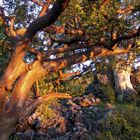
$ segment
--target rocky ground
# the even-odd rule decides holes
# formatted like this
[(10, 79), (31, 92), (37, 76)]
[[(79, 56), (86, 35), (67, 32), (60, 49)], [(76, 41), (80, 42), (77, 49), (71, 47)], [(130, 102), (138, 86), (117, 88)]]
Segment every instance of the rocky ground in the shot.
[[(134, 107), (130, 105), (122, 105), (118, 107), (109, 103), (102, 103), (99, 98), (96, 98), (93, 94), (89, 94), (81, 97), (76, 97), (71, 99), (63, 100), (51, 100), (47, 102), (40, 105), (37, 109), (32, 115), (25, 118), (21, 118), (18, 123), (15, 127), (14, 134), (9, 138), (15, 140), (95, 140), (112, 140), (125, 139), (132, 140), (136, 139), (136, 140), (140, 139), (140, 111), (138, 106)], [(26, 103), (29, 104), (33, 99), (28, 99)]]
[(38, 107), (38, 108), (32, 115), (25, 118), (21, 118), (15, 128), (15, 133), (14, 138), (16, 138), (22, 140), (53, 140), (57, 139), (58, 140), (69, 140), (73, 139), (75, 140), (79, 139), (88, 140), (92, 139), (92, 135), (97, 135), (99, 130), (100, 130), (100, 124), (99, 126), (100, 120), (104, 117), (107, 112), (111, 111), (112, 106), (109, 103), (106, 109), (100, 109), (102, 108), (97, 106), (100, 104), (100, 99), (95, 97), (91, 94), (82, 97), (78, 97), (59, 102), (55, 100), (45, 103)]

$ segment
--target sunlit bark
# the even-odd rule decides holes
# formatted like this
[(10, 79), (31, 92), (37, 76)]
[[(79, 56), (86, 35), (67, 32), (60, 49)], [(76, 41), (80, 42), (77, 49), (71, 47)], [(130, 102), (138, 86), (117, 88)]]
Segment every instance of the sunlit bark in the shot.
[[(16, 42), (13, 42), (16, 44), (15, 49), (12, 56), (8, 66), (0, 82), (0, 103), (1, 107), (0, 112), (0, 120), (1, 118), (0, 127), (0, 139), (3, 140), (8, 140), (9, 134), (13, 131), (13, 127), (16, 122), (21, 116), (25, 116), (27, 110), (22, 108), (22, 107), (24, 103), (25, 99), (30, 88), (36, 80), (37, 80), (44, 75), (46, 71), (43, 66), (40, 62), (36, 61), (30, 66), (26, 65), (23, 59), (26, 53), (26, 49), (33, 36), (40, 30), (52, 24), (64, 10), (69, 2), (69, 0), (56, 0), (56, 1), (52, 9), (46, 15), (38, 17), (35, 21), (30, 24), (28, 28), (24, 30), (24, 34), (25, 33), (23, 36), (19, 41), (19, 38), (15, 39)], [(10, 32), (12, 33), (9, 35), (16, 38), (18, 34), (14, 31), (14, 19), (12, 19), (11, 22)], [(9, 100), (7, 100), (6, 91), (7, 90), (12, 90), (12, 92), (11, 96)], [(40, 13), (44, 15), (44, 11)]]
[[(97, 45), (96, 50), (94, 47), (96, 46), (85, 46), (85, 51), (78, 53), (74, 53), (65, 57), (59, 57), (53, 60), (43, 55), (34, 53), (38, 56), (35, 61), (30, 64), (26, 64), (23, 59), (28, 49), (29, 44), (38, 31), (42, 31), (45, 28), (53, 24), (56, 20), (61, 14), (67, 6), (70, 0), (56, 0), (52, 8), (45, 14), (44, 12), (48, 7), (48, 5), (44, 7), (43, 12), (41, 12), (40, 16), (31, 23), (27, 29), (19, 30), (14, 32), (14, 20), (11, 21), (11, 25), (10, 29), (11, 33), (10, 35), (15, 38), (15, 48), (8, 66), (4, 73), (2, 78), (0, 81), (0, 101), (1, 105), (0, 116), (1, 121), (0, 122), (0, 139), (8, 140), (8, 135), (12, 132), (13, 126), (16, 122), (21, 116), (26, 116), (30, 110), (38, 105), (37, 101), (41, 102), (40, 98), (36, 100), (34, 104), (27, 109), (23, 107), (26, 98), (30, 89), (35, 81), (39, 80), (43, 76), (48, 75), (52, 72), (56, 72), (60, 70), (73, 64), (80, 63), (90, 59), (93, 59), (97, 57), (101, 57), (120, 54), (123, 53), (128, 53), (130, 50), (130, 48), (124, 49), (113, 49), (102, 48), (107, 45), (102, 44), (102, 42)], [(63, 49), (59, 49), (53, 50), (46, 52), (46, 55), (51, 56), (49, 55), (54, 54), (68, 52), (76, 50), (79, 46), (77, 48), (73, 48), (69, 47)], [(110, 44), (111, 47), (119, 41), (124, 39), (128, 39), (138, 35), (138, 33), (136, 32), (130, 36), (121, 37), (115, 40), (114, 40), (113, 44)], [(130, 88), (131, 87), (129, 79), (129, 76), (125, 77), (127, 82), (126, 81), (126, 86)], [(70, 98), (68, 95), (64, 96), (55, 94), (53, 97)], [(7, 90), (11, 92), (11, 96), (7, 100)], [(64, 43), (70, 46), (69, 40)], [(63, 77), (67, 75), (63, 75)], [(32, 0), (35, 2), (37, 1)], [(117, 78), (117, 73), (116, 76)]]

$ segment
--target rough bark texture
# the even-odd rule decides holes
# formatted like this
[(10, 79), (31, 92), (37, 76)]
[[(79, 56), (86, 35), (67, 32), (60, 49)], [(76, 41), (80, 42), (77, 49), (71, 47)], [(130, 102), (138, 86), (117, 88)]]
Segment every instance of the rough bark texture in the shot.
[[(28, 43), (31, 42), (32, 37), (39, 31), (46, 27), (47, 27), (53, 23), (64, 10), (69, 2), (69, 0), (56, 0), (56, 1), (53, 7), (46, 15), (39, 17), (33, 22), (30, 24), (22, 38), (19, 40), (20, 39), (15, 39), (15, 49), (12, 56), (8, 66), (1, 80), (0, 81), (0, 107), (1, 105), (0, 114), (0, 120), (1, 118), (0, 125), (0, 139), (3, 140), (8, 140), (8, 138), (10, 134), (13, 130), (14, 125), (21, 116), (26, 116), (24, 115), (28, 114), (26, 109), (22, 107), (27, 96), (27, 94), (34, 82), (44, 75), (45, 75), (46, 71), (43, 66), (42, 63), (36, 60), (35, 62), (30, 65), (25, 64), (23, 57), (25, 56), (26, 52), (26, 48), (28, 47)], [(11, 97), (7, 99), (7, 95), (6, 90), (10, 91), (11, 90), (12, 92)], [(15, 37), (16, 38), (16, 34), (9, 34), (11, 38)], [(31, 105), (31, 109), (36, 107), (36, 105), (38, 105), (38, 101), (37, 104), (35, 104)], [(14, 32), (13, 25), (13, 21), (10, 29)]]
[(115, 87), (118, 95), (117, 96), (119, 101), (131, 101), (133, 98), (136, 92), (132, 85), (130, 77), (131, 73), (131, 66), (127, 65), (129, 66), (125, 66), (120, 68), (121, 67), (116, 67), (113, 71), (115, 83)]
[[(67, 6), (70, 1), (71, 0), (56, 0), (55, 4), (54, 2), (53, 8), (46, 13), (39, 17), (31, 23), (27, 29), (28, 30), (24, 29), (20, 37), (22, 38), (16, 37), (16, 34), (18, 37), (19, 33), (14, 31), (13, 24), (10, 32), (14, 32), (14, 34), (10, 34), (11, 36), (9, 37), (14, 38), (15, 42), (15, 48), (8, 66), (1, 80), (0, 81), (0, 107), (1, 105), (0, 112), (0, 140), (7, 140), (10, 133), (12, 132), (14, 125), (21, 116), (25, 116), (28, 114), (26, 108), (23, 108), (24, 102), (28, 94), (29, 89), (31, 88), (34, 82), (40, 78), (45, 75), (47, 75), (52, 72), (56, 72), (60, 70), (65, 67), (70, 66), (70, 65), (83, 62), (89, 59), (92, 59), (96, 57), (100, 57), (118, 54), (124, 53), (128, 53), (131, 49), (120, 49), (110, 50), (106, 48), (99, 48), (99, 47), (95, 50), (94, 46), (89, 47), (85, 46), (85, 48), (88, 50), (83, 52), (73, 54), (66, 57), (60, 57), (56, 59), (51, 60), (51, 59), (47, 59), (46, 60), (46, 56), (36, 56), (36, 60), (32, 63), (31, 64), (27, 64), (23, 61), (23, 57), (24, 57), (28, 50), (28, 46), (32, 39), (36, 34), (39, 30), (40, 31), (54, 23), (56, 19), (57, 19)], [(39, 102), (37, 102), (29, 107), (28, 112), (34, 109), (40, 102), (40, 99)], [(6, 90), (11, 91), (11, 95), (8, 99), (7, 96)], [(53, 51), (49, 53), (54, 53), (63, 52), (58, 49), (57, 52), (53, 50)], [(116, 40), (116, 42), (122, 40), (123, 38)], [(129, 83), (129, 77), (126, 78), (128, 82)], [(126, 86), (130, 88), (130, 84)], [(67, 49), (68, 52), (71, 49)], [(67, 50), (63, 50), (64, 53)], [(136, 33), (133, 35), (137, 35)], [(49, 56), (47, 56), (47, 58), (49, 58)], [(102, 47), (102, 42), (101, 45)]]

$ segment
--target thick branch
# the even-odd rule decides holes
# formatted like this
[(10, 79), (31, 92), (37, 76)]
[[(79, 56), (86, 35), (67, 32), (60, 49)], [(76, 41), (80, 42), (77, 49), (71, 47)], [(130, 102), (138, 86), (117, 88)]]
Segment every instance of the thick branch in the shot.
[(38, 18), (33, 22), (31, 23), (27, 29), (27, 30), (24, 37), (26, 38), (26, 37), (31, 39), (37, 32), (45, 28), (46, 27), (50, 26), (53, 22), (54, 24), (54, 22), (64, 10), (68, 4), (70, 0), (56, 0), (56, 1), (53, 6), (51, 10), (48, 11), (46, 15), (43, 16)]
[(39, 79), (41, 77), (45, 75), (46, 71), (37, 60), (35, 63), (34, 61), (34, 65), (33, 65), (31, 70), (21, 76), (15, 85), (12, 93), (10, 105), (10, 109), (8, 110), (12, 110), (15, 106), (20, 107), (22, 107), (28, 92), (31, 87), (35, 81)]
[(15, 80), (22, 74), (26, 71), (26, 65), (23, 60), (23, 56), (24, 57), (26, 52), (24, 52), (26, 51), (22, 49), (28, 45), (29, 44), (27, 42), (22, 43), (24, 44), (19, 44), (22, 42), (19, 42), (16, 47), (16, 49), (11, 58), (11, 60), (2, 78), (0, 82), (0, 86), (4, 86), (8, 89), (11, 90), (12, 88), (12, 86)]
[(14, 28), (15, 16), (12, 16), (10, 22), (11, 20), (10, 29), (10, 35), (11, 37), (15, 37), (16, 35), (16, 31), (15, 33)]
[(113, 55), (117, 54), (126, 53), (127, 53), (131, 50), (129, 49), (122, 49), (110, 50), (103, 48), (99, 48), (95, 50), (92, 48), (84, 52), (82, 52), (78, 54), (70, 55), (70, 56), (57, 59), (52, 60), (48, 59), (44, 59), (43, 62), (44, 60), (44, 68), (48, 69), (47, 70), (47, 73), (51, 72), (55, 72), (65, 67), (78, 63), (85, 62), (86, 60), (93, 59), (96, 57), (101, 57)]
[(111, 48), (117, 43), (123, 40), (125, 40), (130, 39), (135, 37), (140, 36), (140, 28), (135, 30), (130, 34), (126, 35), (118, 37), (118, 38), (113, 41), (110, 48)]
[(34, 65), (33, 65), (31, 70), (24, 74), (20, 78), (17, 82), (13, 91), (10, 104), (9, 103), (10, 107), (9, 110), (13, 110), (13, 109), (15, 106), (20, 107), (22, 107), (28, 92), (34, 82), (40, 78), (45, 75), (47, 75), (51, 72), (56, 72), (60, 70), (65, 67), (70, 66), (70, 65), (83, 62), (89, 59), (93, 59), (96, 57), (100, 57), (112, 55), (116, 54), (125, 53), (129, 52), (129, 49), (125, 50), (126, 49), (120, 49), (112, 51), (102, 48), (100, 48), (95, 51), (96, 50), (91, 50), (78, 54), (72, 56), (60, 58), (55, 60), (49, 60), (46, 62), (44, 62), (43, 67), (38, 61), (34, 62)]

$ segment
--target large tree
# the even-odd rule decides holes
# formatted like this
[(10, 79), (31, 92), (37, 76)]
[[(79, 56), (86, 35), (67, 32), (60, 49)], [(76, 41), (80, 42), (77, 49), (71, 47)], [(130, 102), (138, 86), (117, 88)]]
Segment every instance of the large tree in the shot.
[[(30, 0), (34, 3), (29, 7), (26, 0), (21, 2), (12, 0), (8, 1), (4, 0), (4, 7), (0, 7), (0, 13), (2, 25), (5, 29), (5, 33), (9, 39), (12, 45), (12, 54), (8, 65), (4, 72), (0, 81), (0, 103), (1, 107), (0, 112), (0, 139), (8, 139), (8, 135), (12, 132), (13, 127), (17, 120), (22, 116), (26, 116), (34, 110), (38, 104), (48, 99), (48, 96), (44, 96), (35, 100), (31, 105), (26, 108), (24, 107), (24, 103), (30, 89), (35, 82), (43, 76), (48, 75), (51, 73), (57, 72), (71, 65), (83, 62), (90, 59), (124, 53), (128, 53), (130, 50), (135, 37), (139, 37), (140, 30), (136, 21), (133, 27), (131, 22), (133, 14), (137, 20), (138, 13), (137, 13), (139, 5), (132, 6), (115, 0), (94, 1), (82, 0), (78, 1), (68, 0), (57, 0), (53, 2), (49, 0), (44, 1)], [(27, 53), (34, 56), (32, 63), (26, 63)], [(38, 16), (34, 12), (42, 8)], [(57, 96), (61, 98), (61, 94), (50, 95), (50, 97)], [(66, 94), (62, 96), (65, 98), (70, 97)], [(52, 2), (52, 8), (48, 7)], [(10, 97), (6, 93), (10, 91)], [(14, 13), (16, 16), (9, 16)], [(42, 47), (45, 42), (46, 46)], [(48, 41), (44, 41), (47, 37)], [(32, 17), (32, 12), (35, 17)], [(12, 12), (14, 8), (16, 11)], [(117, 33), (116, 37), (113, 35)], [(13, 25), (15, 20), (15, 26)], [(126, 26), (126, 21), (128, 25)]]

